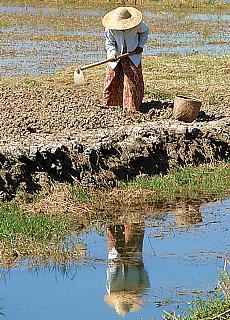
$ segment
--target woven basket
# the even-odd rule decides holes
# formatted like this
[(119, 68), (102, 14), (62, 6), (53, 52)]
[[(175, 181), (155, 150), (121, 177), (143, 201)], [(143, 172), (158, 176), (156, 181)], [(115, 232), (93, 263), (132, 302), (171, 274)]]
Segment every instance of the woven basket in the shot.
[(202, 102), (200, 100), (192, 98), (180, 96), (176, 96), (174, 100), (173, 117), (181, 121), (187, 122), (191, 122), (195, 120), (199, 114)]

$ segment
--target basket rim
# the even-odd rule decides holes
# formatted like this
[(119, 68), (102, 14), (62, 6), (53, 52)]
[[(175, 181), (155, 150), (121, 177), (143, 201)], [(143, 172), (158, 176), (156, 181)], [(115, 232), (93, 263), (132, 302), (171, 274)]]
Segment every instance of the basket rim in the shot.
[(195, 98), (187, 96), (180, 95), (176, 95), (175, 98), (178, 98), (184, 100), (197, 102), (201, 102), (202, 104), (202, 100)]

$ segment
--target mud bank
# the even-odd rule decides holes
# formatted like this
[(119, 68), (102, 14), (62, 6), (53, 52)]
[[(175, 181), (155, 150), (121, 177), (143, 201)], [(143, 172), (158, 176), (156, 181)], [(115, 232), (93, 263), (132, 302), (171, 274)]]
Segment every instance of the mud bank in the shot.
[(121, 180), (131, 179), (142, 174), (150, 175), (154, 174), (165, 173), (172, 168), (187, 165), (198, 165), (204, 163), (213, 163), (223, 160), (230, 160), (230, 118), (205, 120), (205, 114), (201, 114), (199, 120), (191, 124), (185, 124), (171, 118), (150, 121), (135, 125), (124, 126), (115, 130), (105, 130), (89, 131), (84, 136), (80, 135), (58, 138), (54, 135), (45, 136), (39, 135), (24, 139), (15, 143), (6, 141), (0, 147), (0, 180), (1, 200), (8, 199), (15, 195), (17, 189), (30, 192), (39, 191), (45, 184), (53, 182), (79, 182), (85, 185), (100, 186), (105, 185), (113, 187)]
[(55, 182), (62, 182), (66, 181), (93, 186), (115, 186), (120, 182), (144, 174), (150, 175), (161, 173), (165, 173), (172, 168), (187, 165), (198, 165), (204, 163), (213, 163), (230, 159), (230, 119), (228, 97), (224, 100), (219, 100), (220, 94), (217, 88), (213, 88), (218, 104), (210, 104), (211, 98), (206, 94), (199, 117), (192, 124), (186, 124), (173, 119), (172, 114), (173, 105), (172, 100), (154, 100), (151, 96), (155, 91), (156, 82), (152, 81), (146, 76), (147, 86), (143, 104), (140, 112), (130, 114), (117, 107), (106, 108), (100, 103), (103, 84), (103, 70), (99, 69), (95, 76), (99, 80), (91, 79), (90, 84), (82, 88), (75, 88), (72, 79), (72, 74), (69, 69), (62, 75), (45, 78), (5, 80), (0, 83), (0, 191), (2, 201), (14, 196), (18, 190), (33, 192), (38, 191), (46, 185)]

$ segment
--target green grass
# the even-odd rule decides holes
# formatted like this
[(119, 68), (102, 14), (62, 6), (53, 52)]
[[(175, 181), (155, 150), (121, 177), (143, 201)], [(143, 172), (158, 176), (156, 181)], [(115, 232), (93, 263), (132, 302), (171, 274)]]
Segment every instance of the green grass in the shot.
[(230, 300), (218, 296), (215, 298), (209, 299), (206, 301), (204, 301), (200, 299), (195, 302), (194, 306), (189, 309), (190, 316), (185, 316), (184, 320), (185, 319), (187, 320), (194, 319), (199, 319), (211, 317), (218, 316), (218, 315), (228, 311), (228, 315), (230, 315)]
[(3, 255), (0, 255), (0, 264), (11, 266), (17, 258), (28, 257), (35, 258), (39, 261), (43, 261), (44, 263), (53, 261), (61, 264), (75, 256), (83, 249), (78, 245), (77, 238), (73, 239), (68, 236), (74, 232), (78, 234), (83, 227), (77, 223), (74, 223), (74, 219), (71, 219), (63, 214), (60, 217), (42, 213), (40, 215), (24, 210), (17, 205), (10, 203), (8, 204), (0, 204), (0, 251)]
[(229, 165), (225, 167), (219, 168), (197, 167), (199, 168), (188, 167), (178, 170), (173, 170), (167, 175), (156, 175), (148, 179), (144, 178), (139, 178), (125, 185), (127, 188), (142, 189), (153, 191), (156, 193), (156, 198), (161, 199), (165, 199), (172, 200), (178, 197), (187, 198), (193, 198), (197, 196), (203, 196), (204, 193), (209, 194), (216, 194), (230, 190), (230, 167)]
[(55, 237), (58, 238), (68, 233), (70, 226), (69, 222), (62, 219), (58, 220), (45, 215), (36, 216), (29, 212), (22, 211), (22, 209), (15, 205), (7, 204), (2, 204), (0, 207), (0, 241), (9, 242), (13, 242), (19, 238), (27, 237), (27, 239), (43, 241), (48, 240)]
[(71, 185), (69, 185), (69, 190), (71, 195), (80, 203), (87, 203), (91, 201), (91, 197), (90, 193), (89, 193), (87, 188)]
[[(149, 207), (161, 200), (168, 202), (174, 201), (178, 199), (202, 199), (207, 195), (220, 195), (230, 190), (230, 165), (225, 164), (220, 167), (213, 168), (207, 167), (200, 167), (196, 168), (188, 167), (178, 170), (174, 170), (166, 175), (156, 175), (150, 178), (140, 178), (128, 183), (123, 183), (120, 188), (109, 190), (90, 190), (85, 187), (64, 185), (62, 189), (54, 191), (51, 190), (49, 195), (44, 197), (40, 196), (27, 203), (26, 197), (24, 197), (20, 194), (14, 201), (0, 205), (0, 253), (3, 248), (7, 248), (8, 255), (13, 256), (12, 250), (16, 250), (22, 256), (28, 256), (30, 255), (51, 257), (60, 254), (69, 254), (70, 258), (72, 253), (65, 248), (72, 246), (75, 253), (75, 244), (69, 244), (69, 240), (68, 236), (73, 233), (79, 234), (93, 226), (100, 226), (110, 219), (122, 220), (141, 214), (142, 219), (144, 210), (149, 213)], [(65, 244), (62, 239), (67, 239)]]
[(145, 93), (148, 97), (149, 98), (156, 100), (161, 100), (170, 99), (174, 98), (174, 95), (169, 92), (164, 92), (166, 91), (159, 89), (155, 89), (157, 90), (145, 90)]
[(25, 84), (29, 85), (27, 86), (32, 86), (33, 87), (37, 85), (37, 84), (36, 80), (34, 80), (26, 79), (25, 82)]
[(11, 25), (5, 22), (1, 22), (0, 20), (0, 29), (2, 29), (9, 28)]
[(171, 315), (168, 312), (166, 315), (165, 320), (175, 319), (180, 320), (178, 319), (185, 320), (200, 320), (205, 319), (209, 320), (220, 319), (229, 319), (230, 315), (230, 301), (229, 299), (219, 295), (215, 295), (207, 300), (197, 299), (193, 302), (191, 307), (188, 310), (187, 314), (182, 314), (181, 316)]
[(220, 278), (218, 284), (218, 289), (219, 293), (215, 292), (206, 299), (199, 298), (195, 300), (191, 303), (191, 307), (185, 312), (180, 315), (176, 315), (175, 313), (171, 314), (167, 312), (163, 320), (217, 320), (217, 319), (221, 320), (230, 319), (230, 278), (229, 274), (227, 270), (227, 261), (226, 259), (224, 269), (222, 273), (220, 274)]

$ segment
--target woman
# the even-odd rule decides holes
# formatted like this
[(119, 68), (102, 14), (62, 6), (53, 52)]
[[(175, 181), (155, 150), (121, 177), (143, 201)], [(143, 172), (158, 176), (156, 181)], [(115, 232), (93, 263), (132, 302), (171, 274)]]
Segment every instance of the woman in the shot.
[[(118, 8), (107, 13), (102, 20), (102, 24), (106, 29), (106, 42), (107, 58), (113, 58), (114, 61), (108, 63), (108, 67), (106, 73), (106, 78), (103, 96), (103, 101), (106, 106), (121, 106), (129, 111), (138, 111), (141, 105), (144, 93), (144, 86), (141, 63), (141, 57), (145, 43), (147, 42), (149, 29), (147, 25), (142, 20), (142, 13), (134, 7), (119, 7)], [(117, 56), (130, 51), (129, 57), (120, 59), (117, 59)]]

